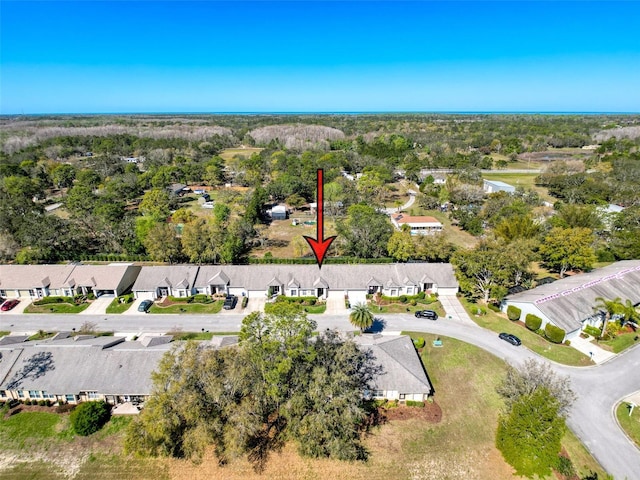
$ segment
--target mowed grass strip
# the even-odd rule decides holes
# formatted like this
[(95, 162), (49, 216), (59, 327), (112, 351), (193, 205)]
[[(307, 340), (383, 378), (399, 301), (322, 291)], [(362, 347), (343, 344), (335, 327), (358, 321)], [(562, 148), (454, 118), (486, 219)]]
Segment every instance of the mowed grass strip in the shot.
[(625, 433), (629, 436), (638, 448), (640, 448), (640, 407), (635, 407), (630, 417), (629, 414), (628, 402), (621, 402), (616, 409), (616, 415), (617, 419)]
[(24, 311), (25, 313), (46, 314), (77, 314), (89, 307), (90, 303), (86, 302), (79, 305), (75, 305), (67, 303), (56, 303), (41, 305), (36, 305), (32, 304), (26, 307)]
[[(128, 310), (132, 306), (133, 302), (133, 294), (130, 294), (116, 298), (107, 306), (106, 311), (107, 314), (121, 314)], [(124, 302), (120, 300), (124, 298)]]
[[(587, 366), (595, 364), (587, 356), (575, 349), (569, 346), (560, 344), (555, 344), (549, 341), (518, 323), (508, 320), (504, 314), (491, 311), (485, 307), (479, 306), (463, 298), (460, 298), (461, 302), (467, 311), (471, 319), (480, 326), (498, 333), (503, 332), (513, 334), (520, 338), (525, 346), (538, 354), (558, 363), (574, 366)], [(477, 315), (478, 308), (483, 308), (487, 313), (483, 315)]]
[(593, 342), (597, 345), (601, 347), (614, 353), (619, 353), (639, 343), (640, 343), (640, 335), (635, 332), (630, 332), (628, 333), (618, 334), (615, 339), (609, 340), (601, 340), (598, 342)]
[(224, 301), (219, 300), (214, 302), (205, 304), (199, 303), (178, 303), (165, 307), (155, 304), (149, 309), (149, 313), (158, 314), (213, 314), (218, 313), (221, 311)]

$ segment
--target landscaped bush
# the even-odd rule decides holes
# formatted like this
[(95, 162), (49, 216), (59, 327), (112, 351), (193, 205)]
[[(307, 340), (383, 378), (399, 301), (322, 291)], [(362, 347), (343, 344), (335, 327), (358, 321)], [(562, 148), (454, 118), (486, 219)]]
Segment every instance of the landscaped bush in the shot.
[(411, 407), (424, 407), (425, 405), (426, 404), (422, 401), (417, 401), (407, 400), (406, 402), (406, 406)]
[(76, 408), (76, 405), (66, 403), (64, 404), (57, 405), (55, 410), (56, 412), (61, 414), (70, 412)]
[(521, 309), (510, 304), (507, 308), (507, 315), (510, 321), (516, 321), (520, 319), (521, 313)]
[(33, 302), (34, 305), (42, 305), (62, 303), (68, 303), (73, 304), (75, 300), (71, 297), (50, 296), (48, 297), (44, 297), (40, 299)]
[(425, 299), (426, 295), (427, 294), (423, 291), (422, 291), (417, 294), (417, 298), (423, 300), (421, 299)]
[(415, 339), (413, 339), (414, 346), (419, 349), (424, 347), (425, 345), (425, 340), (423, 337), (419, 337)]
[(93, 401), (80, 404), (70, 415), (70, 421), (73, 428), (76, 433), (83, 436), (87, 436), (99, 430), (110, 419), (110, 406), (104, 402), (96, 402)]
[(558, 462), (556, 466), (556, 471), (562, 475), (567, 478), (571, 478), (576, 474), (575, 469), (573, 464), (569, 457), (559, 456), (558, 458)]
[(246, 296), (242, 298), (242, 302), (241, 306), (242, 308), (246, 308), (246, 307), (248, 303), (248, 296), (247, 298)]
[(45, 400), (39, 400), (38, 402), (38, 406), (46, 406), (46, 404)]
[(599, 328), (589, 325), (588, 325), (584, 327), (584, 332), (596, 338), (599, 338), (601, 334), (601, 330)]
[(312, 296), (298, 297), (293, 297), (281, 295), (276, 298), (276, 302), (282, 302), (295, 303), (303, 305), (311, 306), (316, 304), (318, 300), (317, 298)]
[(191, 303), (199, 303), (203, 304), (212, 303), (213, 301), (211, 297), (205, 294), (197, 294), (190, 297), (189, 298), (188, 302)]
[(545, 335), (551, 342), (559, 344), (564, 341), (566, 331), (550, 323), (545, 326)]
[(501, 310), (499, 306), (492, 303), (489, 303), (487, 306), (489, 310), (490, 310), (497, 313), (498, 312), (502, 311)]
[(33, 402), (29, 399), (26, 399), (24, 402), (25, 405), (31, 405), (32, 403)]
[(408, 301), (408, 299), (406, 295), (400, 295), (398, 298), (398, 300), (402, 303), (407, 303)]
[(528, 329), (532, 331), (536, 331), (541, 328), (542, 320), (540, 317), (532, 314), (527, 314), (525, 320), (525, 324)]

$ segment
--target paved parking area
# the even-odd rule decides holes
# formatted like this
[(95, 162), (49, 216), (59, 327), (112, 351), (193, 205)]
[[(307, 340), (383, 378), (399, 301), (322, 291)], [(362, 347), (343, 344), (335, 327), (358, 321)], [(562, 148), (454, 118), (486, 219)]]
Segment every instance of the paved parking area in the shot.
[(111, 303), (115, 297), (109, 297), (103, 296), (93, 300), (88, 308), (78, 314), (81, 315), (101, 315), (106, 314), (106, 309)]

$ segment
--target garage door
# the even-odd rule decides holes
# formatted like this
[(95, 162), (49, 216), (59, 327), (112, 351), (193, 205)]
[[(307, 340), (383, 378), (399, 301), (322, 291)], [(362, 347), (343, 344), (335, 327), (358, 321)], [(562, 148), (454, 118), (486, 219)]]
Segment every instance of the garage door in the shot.
[(152, 291), (138, 291), (134, 292), (135, 299), (142, 299), (155, 300), (154, 292)]
[(366, 296), (366, 291), (362, 290), (360, 291), (349, 291), (348, 293), (349, 301), (352, 306), (358, 303), (361, 303), (366, 304), (367, 301)]

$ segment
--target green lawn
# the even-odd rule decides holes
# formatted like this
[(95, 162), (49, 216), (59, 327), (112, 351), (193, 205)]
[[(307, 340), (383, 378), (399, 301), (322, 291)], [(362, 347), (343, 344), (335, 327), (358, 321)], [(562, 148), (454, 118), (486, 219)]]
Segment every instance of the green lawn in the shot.
[(305, 306), (304, 308), (305, 312), (306, 312), (310, 314), (320, 314), (325, 313), (326, 309), (326, 304), (319, 304), (321, 305)]
[(615, 339), (611, 340), (601, 341), (595, 343), (600, 346), (615, 353), (619, 353), (628, 348), (638, 343), (640, 335), (634, 332), (625, 333), (617, 335)]
[(68, 424), (68, 417), (53, 413), (41, 412), (22, 412), (11, 416), (7, 419), (0, 420), (0, 445), (2, 445), (2, 449), (28, 449), (29, 447), (45, 445), (58, 440), (68, 439), (72, 437)]
[(148, 313), (161, 314), (212, 314), (219, 313), (222, 308), (224, 301), (219, 300), (214, 302), (205, 304), (199, 303), (178, 303), (165, 307), (160, 306), (156, 304), (152, 305)]
[(24, 313), (63, 314), (76, 314), (85, 310), (91, 304), (87, 302), (79, 305), (75, 305), (67, 303), (55, 303), (43, 305), (34, 305), (33, 303), (25, 308)]
[(505, 332), (513, 334), (519, 337), (525, 346), (540, 355), (562, 364), (576, 366), (585, 366), (594, 364), (588, 357), (570, 346), (555, 344), (549, 341), (515, 322), (508, 320), (504, 314), (494, 312), (484, 307), (488, 314), (477, 316), (476, 313), (478, 306), (468, 301), (464, 298), (460, 298), (461, 302), (469, 314), (472, 320), (482, 327), (493, 331), (497, 333)]
[(627, 402), (621, 402), (616, 409), (616, 416), (622, 428), (625, 432), (632, 440), (639, 449), (640, 447), (640, 407), (635, 407), (630, 417), (629, 415), (629, 410)]
[(215, 336), (231, 336), (238, 335), (240, 332), (167, 332), (168, 335), (173, 335), (173, 340), (211, 340)]
[(373, 300), (370, 304), (370, 309), (373, 314), (382, 313), (413, 313), (419, 310), (423, 310), (427, 309), (436, 311), (439, 317), (444, 317), (446, 314), (439, 301), (433, 302), (426, 304), (418, 302), (416, 306), (412, 306), (409, 302), (405, 303), (394, 303), (389, 305), (378, 307)]
[[(128, 294), (123, 296), (115, 298), (106, 309), (106, 314), (119, 314), (123, 313), (128, 310), (131, 306), (133, 302), (133, 294)], [(120, 300), (124, 298), (124, 302)]]
[(57, 333), (55, 332), (48, 332), (40, 330), (35, 334), (29, 337), (28, 340), (41, 340), (52, 337)]
[(8, 335), (12, 332), (9, 331), (0, 331), (0, 337)]

